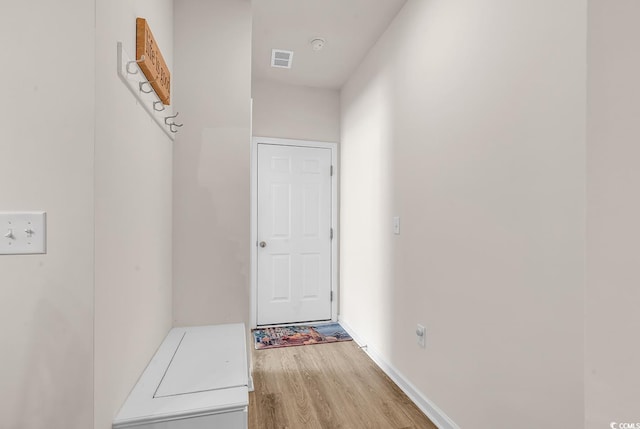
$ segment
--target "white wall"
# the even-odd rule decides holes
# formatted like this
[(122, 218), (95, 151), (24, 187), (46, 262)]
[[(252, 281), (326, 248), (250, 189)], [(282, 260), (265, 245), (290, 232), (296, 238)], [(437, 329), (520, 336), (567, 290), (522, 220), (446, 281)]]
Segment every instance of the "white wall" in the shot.
[[(410, 0), (342, 90), (341, 316), (374, 349), (462, 428), (488, 429), (581, 427), (583, 422), (583, 313), (585, 202), (586, 2), (580, 0), (527, 2)], [(427, 327), (427, 349), (418, 348), (414, 332), (417, 322)], [(392, 215), (402, 216), (401, 236), (392, 236)]]
[(586, 429), (608, 428), (611, 422), (624, 423), (640, 423), (640, 372), (638, 368), (639, 345), (637, 340), (640, 317), (638, 306), (640, 300), (639, 275), (640, 255), (638, 251), (640, 207), (638, 196), (640, 189), (640, 155), (638, 119), (640, 115), (638, 100), (640, 93), (640, 53), (638, 49), (640, 4), (632, 0), (601, 1), (591, 0), (589, 4), (589, 93), (587, 161), (587, 189), (588, 211), (587, 236), (586, 341), (585, 371)]
[(175, 105), (185, 125), (174, 144), (174, 223), (173, 296), (174, 322), (177, 326), (241, 321), (249, 323), (249, 223), (250, 205), (249, 182), (250, 153), (251, 25), (251, 4), (249, 0), (175, 0), (175, 68), (174, 85)]
[(337, 90), (288, 85), (271, 81), (254, 80), (252, 84), (253, 111), (252, 120), (252, 132), (254, 136), (285, 138), (306, 140), (338, 142), (340, 138), (340, 96)]
[(172, 320), (172, 233), (172, 142), (142, 108), (117, 75), (116, 42), (122, 40), (124, 48), (132, 58), (135, 54), (135, 17), (143, 17), (147, 20), (170, 70), (173, 70), (173, 0), (140, 0), (133, 2), (126, 0), (99, 0), (96, 11), (96, 93), (95, 208), (95, 429), (110, 429), (112, 420), (171, 326)]
[(28, 0), (3, 4), (0, 20), (0, 42), (3, 47), (3, 59), (0, 71), (0, 122), (3, 126), (0, 141), (0, 211), (43, 210), (47, 212), (47, 255), (0, 256), (0, 348), (0, 427), (8, 429), (27, 429), (54, 428), (85, 429), (92, 426), (93, 412), (93, 191), (94, 75), (93, 2), (70, 0), (59, 2)]

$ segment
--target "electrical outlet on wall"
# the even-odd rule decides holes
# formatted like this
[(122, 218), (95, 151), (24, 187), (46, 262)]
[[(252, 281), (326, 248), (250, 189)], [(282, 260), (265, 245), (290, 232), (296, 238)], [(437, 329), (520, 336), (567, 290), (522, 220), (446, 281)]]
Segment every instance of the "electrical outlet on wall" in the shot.
[(420, 347), (425, 348), (426, 346), (426, 328), (418, 323), (416, 330), (417, 342)]

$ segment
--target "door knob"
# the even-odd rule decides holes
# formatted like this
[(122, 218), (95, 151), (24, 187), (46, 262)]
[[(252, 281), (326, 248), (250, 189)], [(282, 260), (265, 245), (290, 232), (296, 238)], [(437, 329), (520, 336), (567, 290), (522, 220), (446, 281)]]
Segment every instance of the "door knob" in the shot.
[(260, 247), (262, 248), (266, 247), (266, 243), (265, 241), (261, 241), (259, 244)]

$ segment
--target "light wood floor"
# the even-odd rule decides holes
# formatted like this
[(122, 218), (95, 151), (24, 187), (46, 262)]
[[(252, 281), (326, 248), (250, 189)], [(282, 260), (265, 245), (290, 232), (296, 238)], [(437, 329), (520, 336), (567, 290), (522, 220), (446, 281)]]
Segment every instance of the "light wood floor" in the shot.
[(255, 392), (250, 393), (249, 420), (249, 429), (437, 429), (401, 391), (354, 342), (339, 343), (253, 351)]

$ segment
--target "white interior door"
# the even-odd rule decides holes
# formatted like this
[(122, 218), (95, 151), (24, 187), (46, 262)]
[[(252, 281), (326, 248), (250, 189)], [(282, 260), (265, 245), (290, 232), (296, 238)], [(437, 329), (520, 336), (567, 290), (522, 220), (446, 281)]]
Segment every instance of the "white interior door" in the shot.
[(302, 147), (270, 144), (257, 144), (257, 171), (257, 324), (262, 325), (327, 320), (331, 319), (331, 252), (332, 228), (331, 221), (332, 207), (331, 164), (332, 154), (329, 148)]

